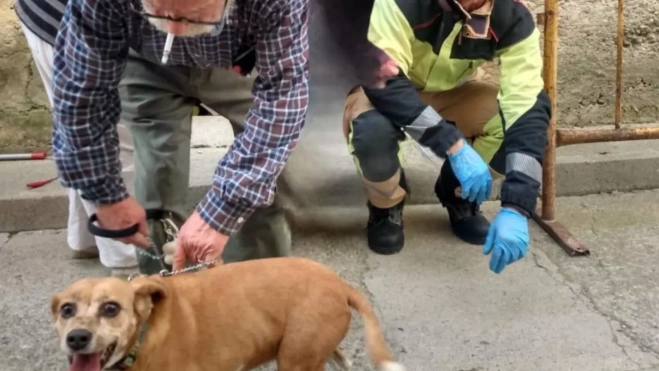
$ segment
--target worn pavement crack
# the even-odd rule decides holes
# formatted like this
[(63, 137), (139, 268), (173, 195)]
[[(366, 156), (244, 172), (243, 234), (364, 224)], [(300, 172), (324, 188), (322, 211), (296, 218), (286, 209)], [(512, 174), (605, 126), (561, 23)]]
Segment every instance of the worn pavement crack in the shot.
[[(628, 360), (639, 366), (642, 365), (630, 355), (627, 347), (621, 343), (614, 326), (614, 322), (618, 324), (621, 328), (629, 327), (624, 321), (610, 314), (606, 313), (598, 307), (593, 298), (588, 295), (585, 292), (581, 293), (574, 288), (574, 283), (570, 282), (567, 276), (559, 268), (554, 272), (542, 264), (539, 260), (539, 255), (544, 255), (545, 259), (550, 260), (543, 252), (530, 252), (536, 266), (544, 270), (551, 279), (560, 284), (565, 286), (574, 294), (577, 299), (593, 312), (605, 318), (611, 332), (614, 344), (619, 347)], [(638, 349), (641, 352), (651, 354), (659, 363), (659, 353), (651, 349), (645, 347), (637, 343), (635, 337), (621, 330)], [(597, 259), (600, 265), (599, 259)]]
[(596, 224), (596, 219), (595, 214), (594, 212), (591, 218), (591, 224), (590, 228), (592, 233), (596, 236), (599, 236), (599, 234), (595, 226)]
[[(602, 313), (599, 314), (601, 314), (608, 318), (609, 320), (607, 321), (612, 335), (613, 341), (622, 351), (629, 360), (638, 366), (641, 366), (641, 364), (632, 358), (627, 349), (622, 343), (621, 345), (619, 338), (613, 325), (613, 321), (606, 315)], [(633, 340), (632, 342), (636, 345), (638, 345)]]
[(18, 233), (8, 233), (4, 239), (0, 239), (0, 249), (1, 251), (3, 247), (9, 243), (9, 241)]

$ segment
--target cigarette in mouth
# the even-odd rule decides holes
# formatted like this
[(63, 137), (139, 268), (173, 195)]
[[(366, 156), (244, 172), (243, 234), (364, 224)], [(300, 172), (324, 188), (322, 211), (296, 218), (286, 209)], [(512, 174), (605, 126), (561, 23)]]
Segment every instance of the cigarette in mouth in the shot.
[(164, 47), (163, 54), (161, 61), (162, 64), (166, 64), (168, 60), (172, 47), (174, 39), (174, 34), (170, 33), (167, 34), (166, 42)]

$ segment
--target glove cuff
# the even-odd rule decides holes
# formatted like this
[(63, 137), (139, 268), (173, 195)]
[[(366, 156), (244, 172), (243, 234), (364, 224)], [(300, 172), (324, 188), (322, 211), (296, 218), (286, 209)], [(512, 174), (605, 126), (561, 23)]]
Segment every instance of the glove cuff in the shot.
[(463, 139), (462, 133), (458, 130), (456, 126), (447, 121), (442, 119), (437, 125), (427, 128), (418, 140), (419, 143), (432, 149), (437, 156), (443, 159), (447, 159), (447, 151), (456, 143), (461, 139)]
[(510, 211), (514, 212), (526, 218), (526, 219), (530, 219), (531, 215), (521, 208), (515, 205), (507, 203), (505, 203), (501, 205), (502, 209), (506, 209)]
[(522, 193), (515, 192), (511, 190), (503, 189), (501, 191), (501, 203), (502, 207), (506, 206), (521, 209), (522, 213), (525, 217), (530, 218), (534, 214), (537, 201), (535, 197)]

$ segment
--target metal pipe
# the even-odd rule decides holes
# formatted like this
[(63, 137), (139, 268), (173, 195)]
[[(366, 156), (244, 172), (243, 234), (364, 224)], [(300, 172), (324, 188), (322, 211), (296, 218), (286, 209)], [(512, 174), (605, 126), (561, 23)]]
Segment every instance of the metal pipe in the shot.
[(623, 110), (622, 109), (622, 82), (623, 60), (623, 51), (624, 29), (624, 0), (618, 0), (618, 19), (617, 26), (616, 49), (616, 78), (615, 103), (614, 124), (616, 129), (619, 129), (622, 121)]
[(545, 232), (551, 237), (571, 256), (585, 256), (590, 255), (589, 249), (581, 244), (579, 241), (566, 227), (556, 220), (552, 221), (547, 221), (537, 216), (542, 214), (542, 210), (536, 210), (536, 212), (533, 216), (534, 219)]
[(614, 129), (558, 129), (556, 132), (556, 140), (557, 146), (564, 146), (577, 144), (596, 143), (602, 142), (625, 141), (659, 139), (659, 126), (653, 127), (642, 127), (636, 128)]
[(558, 0), (545, 0), (544, 23), (544, 76), (545, 89), (551, 102), (551, 108), (552, 114), (547, 132), (548, 138), (548, 145), (546, 149), (543, 164), (542, 207), (541, 206), (542, 219), (546, 221), (553, 221), (555, 218), (555, 200), (556, 190), (555, 169), (556, 147), (556, 125), (558, 112), (557, 107), (557, 95), (556, 91), (557, 85), (558, 24)]

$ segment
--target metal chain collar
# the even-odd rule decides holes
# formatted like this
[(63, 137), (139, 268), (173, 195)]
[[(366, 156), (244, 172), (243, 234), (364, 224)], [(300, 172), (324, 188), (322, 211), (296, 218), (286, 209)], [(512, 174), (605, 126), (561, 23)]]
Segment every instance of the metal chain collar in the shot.
[[(169, 271), (164, 269), (159, 272), (160, 276), (165, 277), (197, 270), (201, 268), (207, 267), (216, 263), (220, 260), (220, 256), (208, 262), (201, 262), (195, 265), (174, 271)], [(167, 237), (167, 243), (175, 241), (179, 231), (175, 223), (170, 218), (164, 218), (159, 220), (163, 224), (163, 228)], [(144, 249), (137, 247), (136, 250), (138, 254), (160, 262), (164, 260), (165, 256), (164, 254), (154, 254), (150, 253)], [(155, 242), (149, 237), (146, 238), (150, 245), (149, 249), (156, 252), (158, 251)], [(127, 279), (130, 281), (138, 276), (144, 276), (144, 274), (134, 273)]]

